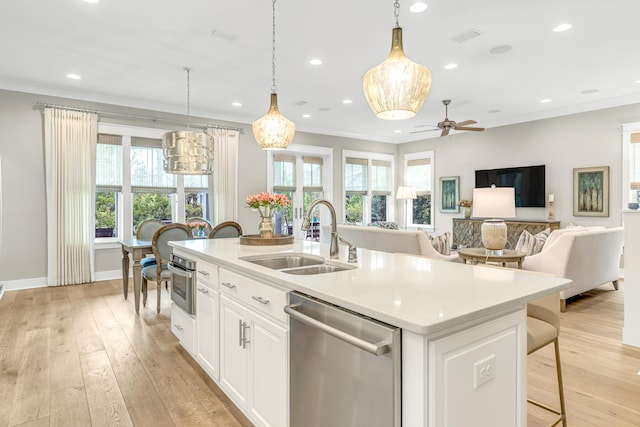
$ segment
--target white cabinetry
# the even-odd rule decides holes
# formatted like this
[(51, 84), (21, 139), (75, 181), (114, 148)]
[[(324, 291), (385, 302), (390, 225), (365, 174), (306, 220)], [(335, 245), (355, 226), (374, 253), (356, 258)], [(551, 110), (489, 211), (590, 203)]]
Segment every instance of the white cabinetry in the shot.
[(194, 355), (195, 347), (195, 318), (187, 313), (178, 306), (172, 302), (171, 307), (171, 330), (173, 333), (179, 340), (181, 344), (189, 354)]
[(196, 359), (205, 371), (215, 380), (219, 380), (219, 306), (220, 296), (217, 287), (217, 267), (200, 262), (198, 265), (198, 278), (196, 288)]
[(256, 425), (278, 427), (288, 425), (288, 329), (283, 308), (286, 301), (286, 293), (281, 290), (265, 285), (243, 276), (221, 269), (220, 273), (221, 291), (221, 338), (220, 385), (233, 401), (243, 410)]

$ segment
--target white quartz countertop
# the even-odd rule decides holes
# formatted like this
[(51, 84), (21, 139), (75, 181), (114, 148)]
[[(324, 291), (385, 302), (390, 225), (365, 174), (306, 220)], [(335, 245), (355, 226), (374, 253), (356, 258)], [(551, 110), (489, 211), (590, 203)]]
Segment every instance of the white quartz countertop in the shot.
[[(571, 287), (571, 280), (538, 273), (480, 265), (467, 265), (415, 256), (371, 251), (359, 247), (357, 268), (344, 271), (304, 276), (288, 274), (239, 259), (246, 256), (285, 252), (308, 253), (329, 259), (329, 245), (305, 240), (296, 240), (293, 244), (273, 246), (259, 246), (241, 245), (238, 238), (224, 239), (198, 239), (169, 243), (175, 248), (257, 280), (288, 290), (295, 290), (376, 319), (419, 334), (432, 334), (481, 317), (491, 316), (522, 305), (529, 301)], [(341, 245), (339, 262), (347, 264), (347, 247)]]

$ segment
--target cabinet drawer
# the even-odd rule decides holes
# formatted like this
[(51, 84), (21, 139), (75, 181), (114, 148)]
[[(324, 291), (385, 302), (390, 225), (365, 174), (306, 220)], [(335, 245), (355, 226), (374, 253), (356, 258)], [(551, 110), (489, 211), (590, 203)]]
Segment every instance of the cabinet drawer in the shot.
[(218, 288), (218, 267), (210, 263), (199, 260), (197, 260), (196, 263), (197, 276), (198, 282), (204, 282), (211, 287)]
[(194, 355), (195, 335), (195, 318), (186, 313), (179, 307), (176, 304), (172, 303), (171, 308), (171, 331), (180, 341), (182, 345), (190, 354)]
[(281, 290), (227, 270), (220, 269), (220, 286), (221, 292), (235, 297), (250, 307), (268, 315), (284, 323), (288, 322), (287, 316), (284, 312), (284, 307), (287, 299), (285, 291)]

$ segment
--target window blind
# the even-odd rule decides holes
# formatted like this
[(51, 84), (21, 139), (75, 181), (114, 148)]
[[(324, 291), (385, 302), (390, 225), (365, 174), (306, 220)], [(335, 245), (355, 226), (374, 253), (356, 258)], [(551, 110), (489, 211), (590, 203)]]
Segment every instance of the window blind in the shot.
[(303, 157), (303, 169), (304, 173), (303, 190), (306, 192), (322, 192), (322, 175), (323, 159), (318, 157)]
[(163, 161), (162, 141), (158, 139), (135, 137), (131, 137), (131, 188), (132, 192), (144, 192), (173, 193), (177, 191), (176, 176), (164, 172)]
[(274, 154), (274, 161), (273, 165), (274, 177), (274, 182), (273, 189), (277, 192), (288, 192), (295, 191), (296, 183), (296, 177), (295, 170), (296, 160), (295, 156), (280, 154)]
[(96, 149), (96, 191), (105, 192), (122, 192), (123, 171), (122, 162), (122, 137), (118, 135), (99, 134)]
[(391, 195), (391, 162), (379, 160), (372, 160), (372, 195)]
[(368, 163), (367, 159), (353, 158), (347, 157), (345, 160), (345, 187), (347, 195), (362, 194), (366, 194), (367, 190), (368, 174)]

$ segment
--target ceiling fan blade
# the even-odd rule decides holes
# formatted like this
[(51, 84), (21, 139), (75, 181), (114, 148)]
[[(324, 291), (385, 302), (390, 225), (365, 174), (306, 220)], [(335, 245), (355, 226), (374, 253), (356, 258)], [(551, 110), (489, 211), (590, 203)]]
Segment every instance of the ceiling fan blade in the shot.
[(418, 133), (434, 131), (438, 131), (441, 129), (437, 128), (433, 128), (435, 129), (426, 129), (414, 131), (411, 131), (410, 134), (414, 134)]
[(475, 127), (462, 127), (456, 126), (456, 130), (476, 131), (481, 131), (485, 130), (485, 128)]
[(462, 122), (456, 123), (456, 128), (458, 129), (461, 127), (467, 126), (468, 125), (477, 123), (476, 121), (472, 120), (467, 120)]
[(443, 136), (447, 136), (449, 133), (450, 129), (444, 129), (441, 134), (440, 136), (442, 137)]

